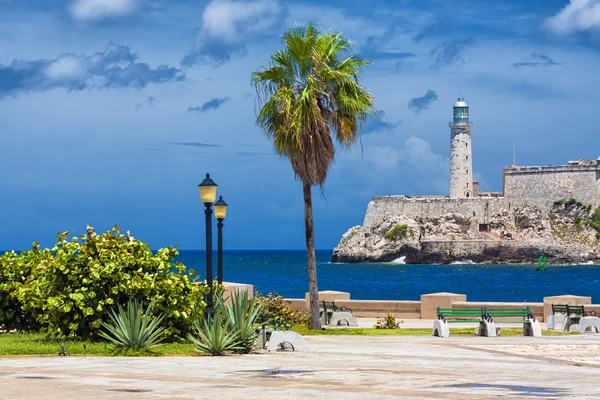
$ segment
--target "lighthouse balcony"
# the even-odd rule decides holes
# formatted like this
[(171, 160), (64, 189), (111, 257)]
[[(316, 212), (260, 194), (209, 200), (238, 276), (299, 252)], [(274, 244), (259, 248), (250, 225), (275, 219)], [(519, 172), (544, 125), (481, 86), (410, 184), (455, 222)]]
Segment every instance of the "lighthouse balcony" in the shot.
[(454, 119), (449, 122), (449, 127), (459, 126), (471, 126), (473, 125), (473, 121), (466, 119)]

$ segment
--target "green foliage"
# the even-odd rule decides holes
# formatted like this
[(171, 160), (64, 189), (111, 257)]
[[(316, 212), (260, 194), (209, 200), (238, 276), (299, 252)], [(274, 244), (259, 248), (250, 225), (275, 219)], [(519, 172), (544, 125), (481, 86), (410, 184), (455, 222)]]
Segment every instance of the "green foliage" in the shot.
[(13, 251), (4, 253), (0, 258), (0, 330), (36, 331), (40, 327), (35, 318), (35, 313), (30, 311), (23, 311), (23, 305), (18, 296), (20, 290), (23, 286), (30, 275), (32, 267), (38, 264), (44, 259), (50, 257), (50, 250), (39, 250), (39, 244), (34, 242), (32, 250), (18, 254)]
[(600, 238), (600, 207), (596, 209), (592, 215), (590, 225), (596, 232), (596, 235), (599, 240)]
[(202, 354), (209, 354), (213, 356), (222, 356), (227, 352), (240, 350), (238, 344), (236, 335), (230, 329), (230, 325), (225, 321), (222, 313), (216, 312), (214, 316), (196, 320), (194, 324), (197, 336), (189, 335), (188, 338), (195, 346), (196, 351)]
[(263, 303), (255, 297), (250, 298), (248, 291), (236, 291), (231, 297), (227, 305), (221, 297), (218, 298), (219, 311), (223, 313), (230, 330), (236, 341), (239, 353), (245, 354), (249, 353), (254, 346), (258, 336), (256, 322), (263, 308)]
[(63, 342), (57, 345), (58, 351), (58, 356), (67, 356), (70, 354), (69, 351), (70, 344), (67, 342)]
[(279, 155), (290, 159), (295, 175), (308, 185), (322, 185), (335, 156), (335, 141), (345, 148), (350, 148), (358, 141), (360, 128), (368, 115), (375, 115), (376, 111), (373, 102), (373, 97), (359, 82), (361, 71), (369, 62), (352, 55), (352, 43), (342, 35), (330, 32), (321, 33), (311, 24), (304, 27), (295, 27), (286, 31), (283, 36), (285, 47), (271, 55), (270, 66), (254, 73), (252, 77), (259, 97), (260, 107), (256, 122), (273, 142), (275, 152)]
[(113, 309), (109, 313), (110, 322), (102, 322), (102, 325), (108, 332), (100, 332), (99, 335), (114, 344), (118, 349), (139, 350), (147, 351), (159, 346), (161, 341), (165, 339), (165, 327), (160, 325), (165, 316), (164, 314), (154, 317), (151, 313), (151, 306), (148, 305), (145, 312), (143, 310), (143, 304), (134, 299), (127, 302), (127, 307), (125, 310), (119, 303), (117, 312)]
[(88, 227), (86, 235), (68, 240), (69, 232), (59, 233), (55, 246), (50, 250), (38, 250), (34, 243), (34, 249), (19, 256), (3, 256), (2, 271), (23, 271), (22, 280), (12, 280), (16, 289), (9, 292), (13, 302), (22, 309), (22, 313), (30, 323), (39, 324), (42, 330), (52, 335), (95, 339), (102, 322), (107, 319), (111, 308), (130, 299), (152, 304), (154, 312), (165, 315), (164, 324), (167, 328), (167, 336), (185, 338), (192, 327), (192, 322), (201, 315), (205, 306), (204, 295), (207, 291), (206, 285), (192, 284), (197, 278), (193, 270), (187, 272), (184, 265), (173, 262), (178, 250), (172, 247), (160, 249), (154, 254), (145, 243), (133, 238), (129, 233), (122, 234), (118, 226), (103, 234), (97, 234), (92, 227)]
[(376, 324), (373, 328), (380, 329), (400, 329), (400, 323), (396, 322), (395, 316), (393, 314), (389, 313), (388, 313), (384, 319), (378, 319)]
[(400, 238), (406, 237), (408, 233), (409, 234), (411, 235), (411, 238), (414, 238), (414, 232), (412, 228), (410, 228), (405, 224), (397, 224), (387, 232), (384, 236), (387, 239), (396, 240)]
[(303, 324), (308, 324), (310, 316), (305, 311), (294, 310), (291, 306), (291, 301), (285, 299), (281, 296), (274, 292), (266, 295), (257, 295), (257, 297), (263, 305), (262, 315), (266, 318), (267, 317), (279, 322), (286, 324), (298, 325)]
[(562, 199), (554, 201), (553, 205), (558, 207), (559, 206), (573, 206), (582, 207), (588, 210), (588, 212), (591, 208), (590, 204), (585, 206), (575, 198), (571, 198), (567, 200)]

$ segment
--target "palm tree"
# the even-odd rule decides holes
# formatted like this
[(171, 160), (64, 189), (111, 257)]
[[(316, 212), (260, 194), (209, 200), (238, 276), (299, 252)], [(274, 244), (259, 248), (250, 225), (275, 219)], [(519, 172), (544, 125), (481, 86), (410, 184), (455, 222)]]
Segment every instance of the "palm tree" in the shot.
[(359, 140), (360, 129), (368, 114), (375, 115), (373, 96), (357, 82), (361, 68), (370, 63), (352, 55), (352, 43), (340, 34), (319, 32), (314, 26), (308, 25), (304, 28), (295, 27), (285, 32), (283, 36), (284, 48), (275, 52), (270, 59), (270, 65), (253, 74), (253, 82), (257, 91), (260, 109), (257, 118), (257, 123), (272, 141), (276, 154), (290, 160), (295, 176), (302, 181), (303, 187), (310, 307), (310, 329), (319, 329), (320, 325), (311, 190), (311, 186), (318, 185), (322, 188), (335, 156), (335, 142), (348, 149)]

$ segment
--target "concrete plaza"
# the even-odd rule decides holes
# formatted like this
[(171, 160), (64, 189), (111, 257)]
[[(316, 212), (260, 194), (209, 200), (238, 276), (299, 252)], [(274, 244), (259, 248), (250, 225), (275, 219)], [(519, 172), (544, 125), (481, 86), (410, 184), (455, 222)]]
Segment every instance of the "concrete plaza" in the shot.
[(571, 336), (519, 337), (495, 337), (457, 336), (444, 339), (427, 336), (328, 336), (306, 337), (311, 350), (307, 353), (282, 352), (220, 357), (120, 357), (8, 358), (0, 359), (0, 400), (41, 399), (294, 399), (495, 399), (501, 397), (511, 399), (535, 398), (596, 399), (600, 396), (600, 334), (585, 334)]

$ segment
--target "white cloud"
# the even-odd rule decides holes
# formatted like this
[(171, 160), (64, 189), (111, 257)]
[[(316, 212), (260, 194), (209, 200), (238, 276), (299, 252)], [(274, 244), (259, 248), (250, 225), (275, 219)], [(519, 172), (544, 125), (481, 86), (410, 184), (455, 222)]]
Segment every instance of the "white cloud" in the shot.
[(578, 32), (600, 28), (600, 0), (571, 0), (570, 3), (554, 16), (550, 18), (546, 21), (546, 27), (558, 35), (566, 35)]
[(85, 67), (81, 64), (81, 59), (71, 55), (66, 55), (60, 57), (55, 60), (47, 67), (46, 72), (47, 77), (52, 80), (74, 80), (79, 78), (86, 74)]
[(270, 34), (273, 28), (277, 27), (283, 22), (286, 9), (279, 0), (213, 0), (205, 8), (202, 17), (202, 26), (199, 32), (195, 45), (183, 60), (183, 64), (188, 66), (206, 60), (222, 63), (229, 60), (232, 54), (236, 53), (243, 54), (246, 50), (245, 46), (248, 41)]
[[(244, 39), (245, 35), (261, 31), (269, 28), (279, 21), (275, 18), (281, 13), (281, 6), (277, 0), (264, 0), (243, 2), (226, 0), (217, 0), (208, 4), (203, 14), (203, 25), (202, 30), (208, 35), (214, 38), (219, 38), (227, 42), (236, 42)], [(252, 24), (244, 24), (252, 19)]]
[(129, 15), (136, 11), (138, 5), (136, 0), (76, 0), (70, 7), (71, 16), (76, 19), (82, 21), (95, 21), (107, 18), (115, 18)]

